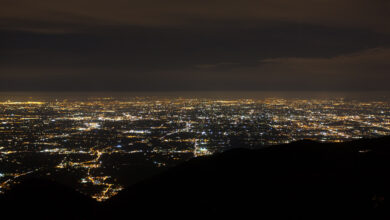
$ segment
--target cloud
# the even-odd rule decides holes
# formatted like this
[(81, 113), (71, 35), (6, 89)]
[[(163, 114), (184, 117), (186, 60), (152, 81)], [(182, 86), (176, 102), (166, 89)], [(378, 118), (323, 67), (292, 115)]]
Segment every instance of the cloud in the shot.
[(280, 58), (264, 59), (259, 62), (264, 65), (262, 67), (279, 69), (280, 72), (283, 69), (294, 72), (307, 73), (309, 72), (314, 75), (317, 74), (328, 74), (329, 76), (342, 73), (345, 74), (351, 74), (350, 77), (354, 74), (378, 75), (379, 74), (390, 74), (390, 48), (375, 48), (371, 49), (349, 54), (340, 55), (328, 58), (306, 58), (294, 57)]
[(257, 67), (253, 68), (238, 70), (242, 73), (247, 73), (242, 76), (248, 81), (257, 82), (261, 87), (285, 89), (322, 90), (388, 90), (388, 83), (390, 79), (390, 48), (375, 48), (358, 52), (326, 58), (316, 58), (294, 57), (262, 59)]
[(221, 63), (209, 64), (203, 64), (195, 65), (196, 68), (201, 69), (213, 69), (223, 67), (231, 67), (233, 65), (237, 65), (240, 63), (234, 62), (219, 62)]
[(178, 88), (211, 89), (317, 89), (386, 88), (389, 80), (390, 4), (389, 0), (257, 0), (234, 1), (230, 0), (169, 0), (165, 1), (151, 0), (136, 1), (122, 0), (66, 0), (2, 0), (0, 12), (0, 76), (2, 83), (0, 87), (12, 90), (22, 88), (21, 81), (27, 88), (86, 88), (86, 84), (92, 89), (141, 89), (145, 86), (152, 89)]
[[(23, 67), (5, 68), (0, 68), (0, 87), (4, 90), (51, 90), (100, 91), (104, 90), (139, 91), (200, 90), (317, 90), (335, 91), (340, 90), (346, 91), (355, 90), (389, 90), (388, 82), (390, 81), (390, 48), (374, 48), (363, 51), (323, 58), (291, 57), (272, 58), (262, 59), (256, 63), (249, 64), (242, 62), (232, 65), (224, 63), (218, 63), (194, 68), (190, 66), (186, 68), (168, 69), (152, 69), (136, 71), (130, 71), (126, 68), (111, 67), (97, 68), (70, 67), (66, 68), (46, 67), (27, 68)], [(229, 67), (224, 69), (225, 64)]]
[(17, 1), (9, 0), (3, 0), (0, 12), (0, 19), (8, 21), (2, 24), (3, 28), (14, 26), (13, 19), (32, 21), (49, 21), (63, 23), (71, 23), (95, 25), (130, 25), (153, 26), (180, 26), (193, 25), (208, 26), (214, 23), (223, 24), (236, 22), (251, 23), (255, 25), (266, 24), (271, 21), (311, 24), (336, 27), (361, 28), (390, 33), (389, 21), (390, 17), (390, 2), (386, 0), (357, 0), (353, 1), (347, 0), (262, 0), (258, 1), (248, 0), (237, 1), (229, 0), (190, 0), (186, 1), (176, 0), (165, 1), (153, 0), (134, 1), (120, 0), (107, 1), (99, 0), (92, 1), (86, 0), (40, 0), (36, 1), (22, 0)]

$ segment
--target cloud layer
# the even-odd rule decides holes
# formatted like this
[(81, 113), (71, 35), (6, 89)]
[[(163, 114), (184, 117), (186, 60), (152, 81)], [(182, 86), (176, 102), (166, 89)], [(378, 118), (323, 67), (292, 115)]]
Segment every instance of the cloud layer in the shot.
[(140, 1), (118, 0), (108, 1), (66, 0), (18, 0), (2, 0), (0, 10), (0, 90), (174, 90), (359, 90), (377, 90), (389, 89), (385, 82), (390, 81), (389, 67), (390, 29), (390, 2), (386, 0), (295, 0), (245, 0), (239, 1), (223, 0), (191, 0), (187, 1), (171, 0), (166, 1), (148, 0)]
[[(10, 28), (30, 30), (34, 29), (41, 30), (58, 29), (62, 27), (51, 26), (47, 21), (62, 24), (66, 30), (66, 24), (111, 25), (168, 26), (199, 25), (209, 25), (213, 23), (231, 23), (243, 21), (256, 25), (265, 24), (272, 21), (298, 23), (341, 27), (364, 28), (387, 33), (390, 31), (388, 23), (390, 19), (390, 2), (386, 0), (304, 0), (263, 0), (259, 1), (249, 0), (236, 1), (228, 0), (191, 0), (187, 1), (171, 0), (166, 1), (152, 0), (135, 1), (123, 0), (104, 1), (100, 0), (91, 1), (87, 0), (41, 0), (37, 1), (21, 0), (17, 1), (9, 0), (2, 0), (0, 11), (0, 16), (3, 28)], [(24, 21), (36, 21), (28, 24)], [(46, 22), (46, 26), (38, 22)]]

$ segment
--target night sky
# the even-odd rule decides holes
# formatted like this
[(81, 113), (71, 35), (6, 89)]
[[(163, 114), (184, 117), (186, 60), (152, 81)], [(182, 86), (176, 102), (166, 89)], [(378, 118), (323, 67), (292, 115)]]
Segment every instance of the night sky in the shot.
[(325, 91), (390, 90), (390, 0), (384, 0), (185, 0), (105, 0), (34, 0), (0, 0), (0, 91), (154, 91), (209, 90), (317, 90)]

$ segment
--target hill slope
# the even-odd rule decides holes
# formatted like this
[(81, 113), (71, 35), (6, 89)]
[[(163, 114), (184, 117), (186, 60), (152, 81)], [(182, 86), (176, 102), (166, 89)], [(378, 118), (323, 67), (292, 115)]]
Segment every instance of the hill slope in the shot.
[(363, 218), (372, 218), (387, 215), (388, 207), (383, 197), (388, 194), (390, 186), (389, 182), (390, 148), (390, 137), (377, 139), (363, 140), (339, 144), (322, 144), (310, 141), (301, 141), (285, 145), (275, 146), (257, 150), (235, 149), (215, 156), (195, 159), (181, 165), (159, 176), (131, 187), (107, 202), (106, 206), (114, 213), (121, 213), (131, 211), (150, 215), (161, 214), (169, 216), (193, 215), (209, 215), (222, 216), (237, 215), (241, 216), (250, 214), (261, 215), (270, 214), (276, 217), (287, 217), (316, 218), (343, 214), (348, 217)]
[(0, 197), (1, 216), (9, 216), (10, 219), (62, 219), (92, 219), (97, 216), (97, 212), (101, 204), (90, 198), (68, 187), (46, 179), (35, 179), (27, 179), (10, 190), (6, 192), (6, 194)]

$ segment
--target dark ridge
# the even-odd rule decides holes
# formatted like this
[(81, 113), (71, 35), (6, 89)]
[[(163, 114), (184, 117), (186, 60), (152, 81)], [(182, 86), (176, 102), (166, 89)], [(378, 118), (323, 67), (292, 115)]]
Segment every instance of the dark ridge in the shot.
[(388, 203), (383, 199), (388, 195), (390, 184), (389, 178), (390, 156), (390, 136), (376, 139), (365, 139), (343, 143), (320, 143), (308, 140), (298, 141), (290, 144), (267, 147), (258, 150), (236, 149), (208, 157), (198, 158), (182, 164), (156, 177), (140, 183), (125, 190), (115, 197), (106, 202), (107, 212), (119, 216), (128, 212), (152, 216), (213, 216), (217, 217), (226, 216), (255, 216), (264, 217), (270, 215), (276, 218), (297, 218), (312, 219), (341, 217), (361, 219), (376, 219), (384, 217), (390, 217)]
[(1, 215), (10, 216), (10, 219), (87, 219), (91, 219), (96, 216), (97, 211), (100, 205), (95, 200), (80, 193), (71, 188), (47, 179), (43, 179), (27, 178), (0, 197)]
[(212, 156), (195, 158), (154, 177), (126, 189), (104, 203), (98, 203), (66, 187), (47, 181), (37, 180), (22, 183), (1, 197), (1, 205), (6, 211), (21, 210), (18, 216), (25, 215), (42, 219), (51, 217), (67, 219), (135, 219), (141, 215), (145, 217), (178, 217), (182, 218), (211, 216), (216, 218), (232, 216), (243, 218), (253, 216), (257, 218), (286, 219), (292, 218), (305, 219), (326, 219), (343, 217), (347, 219), (390, 219), (388, 198), (390, 186), (390, 136), (376, 139), (364, 139), (343, 143), (321, 143), (304, 140), (288, 144), (261, 148), (257, 150), (241, 149), (234, 149)]

